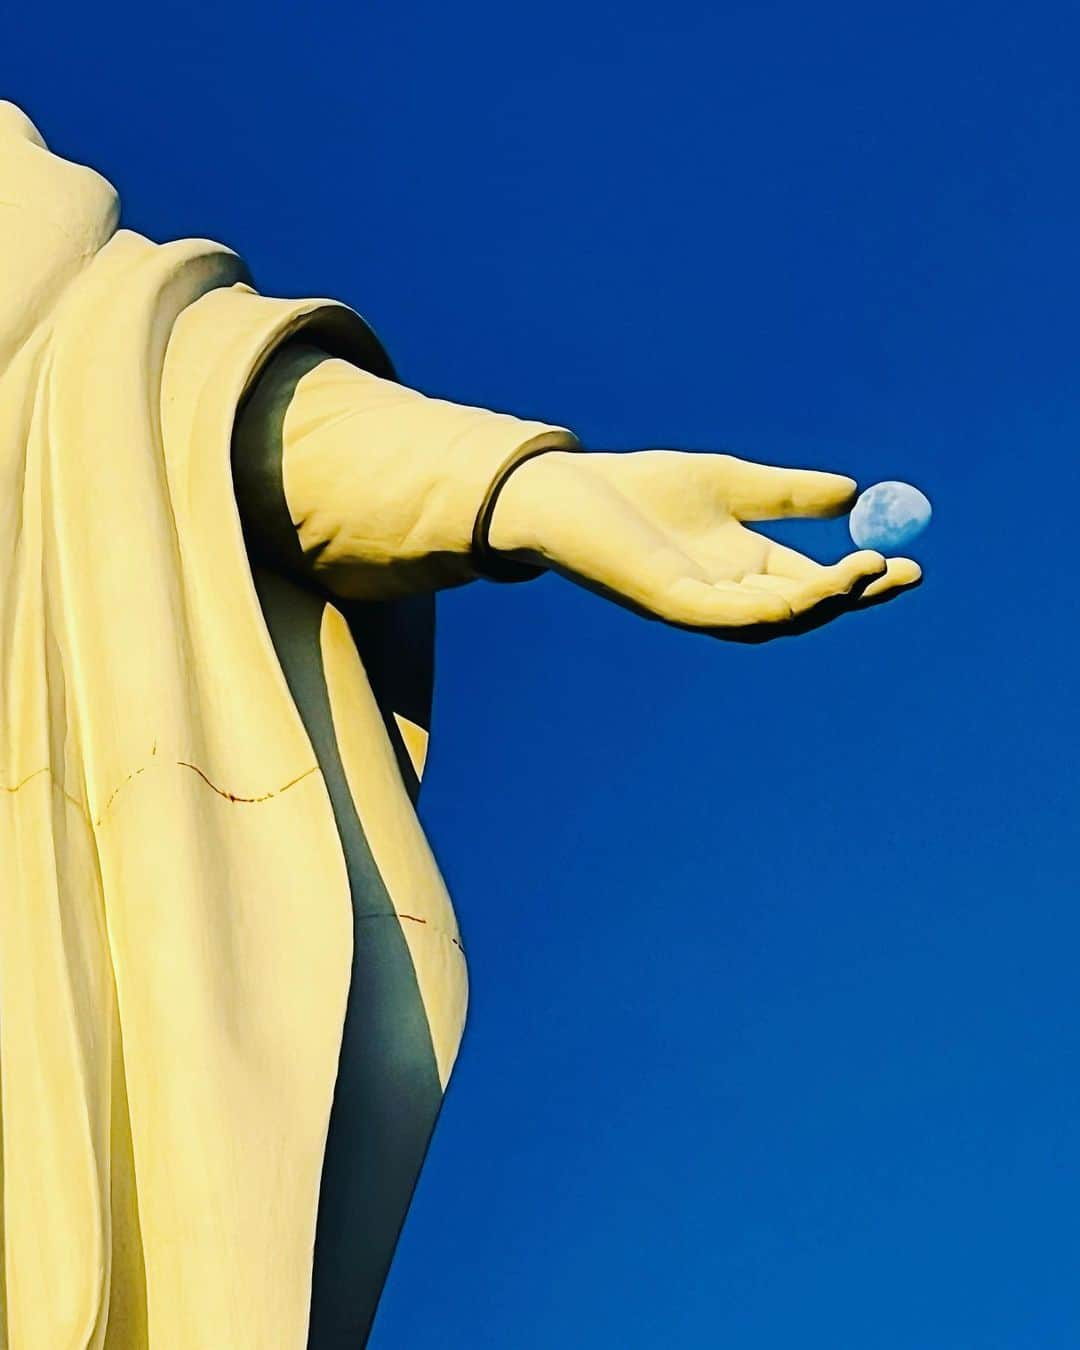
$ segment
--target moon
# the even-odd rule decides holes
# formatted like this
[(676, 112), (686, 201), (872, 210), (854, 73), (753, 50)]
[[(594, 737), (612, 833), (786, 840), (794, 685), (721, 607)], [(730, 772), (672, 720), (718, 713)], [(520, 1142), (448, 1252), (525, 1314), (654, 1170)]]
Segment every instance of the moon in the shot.
[(882, 481), (861, 492), (849, 515), (849, 531), (852, 539), (859, 548), (871, 548), (883, 553), (893, 553), (921, 534), (929, 523), (932, 512), (931, 503), (923, 493), (912, 485), (898, 481)]

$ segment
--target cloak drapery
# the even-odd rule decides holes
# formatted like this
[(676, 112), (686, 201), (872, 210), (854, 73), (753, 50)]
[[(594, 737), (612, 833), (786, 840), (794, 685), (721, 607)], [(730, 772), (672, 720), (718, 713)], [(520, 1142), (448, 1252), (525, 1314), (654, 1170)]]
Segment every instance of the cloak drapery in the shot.
[(283, 339), (301, 331), (321, 347), (379, 373), (385, 359), (365, 323), (342, 305), (258, 298), (234, 254), (204, 240), (158, 246), (117, 227), (116, 195), (98, 175), (48, 154), (32, 125), (10, 105), (0, 105), (0, 250), (7, 276), (0, 295), (0, 1115), (2, 1122), (4, 1289), (7, 1344), (15, 1350), (153, 1346), (155, 1350), (303, 1346), (306, 1333), (318, 1188), (349, 981), (352, 930), (347, 879), (328, 794), (260, 613), (233, 498), (229, 459), (235, 413), (256, 373)]

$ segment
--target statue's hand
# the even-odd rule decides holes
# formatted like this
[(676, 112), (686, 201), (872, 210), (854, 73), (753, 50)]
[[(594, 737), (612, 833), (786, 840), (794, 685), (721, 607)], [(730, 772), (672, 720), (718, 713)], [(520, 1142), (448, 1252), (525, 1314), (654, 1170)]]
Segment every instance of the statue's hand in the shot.
[(794, 516), (831, 517), (849, 510), (857, 488), (851, 479), (831, 473), (764, 466), (727, 455), (649, 450), (631, 453), (547, 452), (527, 461), (511, 474), (496, 504), (489, 534), (490, 546), (522, 561), (538, 562), (646, 616), (734, 640), (755, 641), (807, 630), (845, 611), (878, 603), (920, 583), (922, 571), (915, 562), (862, 549), (826, 567), (745, 527), (745, 522)]

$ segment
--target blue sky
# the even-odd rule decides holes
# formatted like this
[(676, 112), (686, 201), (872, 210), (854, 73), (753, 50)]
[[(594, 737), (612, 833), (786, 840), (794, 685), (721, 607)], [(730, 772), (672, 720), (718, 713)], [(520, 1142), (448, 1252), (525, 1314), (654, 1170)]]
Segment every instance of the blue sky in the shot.
[[(465, 1047), (373, 1336), (375, 1350), (736, 1347), (740, 1350), (1071, 1350), (1080, 1344), (1080, 1018), (1077, 1013), (1076, 516), (1080, 430), (1079, 12), (1069, 5), (771, 3), (384, 3), (119, 4), (22, 7), (5, 18), (0, 81), (64, 154), (99, 164), (122, 188), (129, 224), (158, 238), (209, 234), (241, 250), (267, 292), (340, 296), (373, 320), (407, 380), (428, 391), (568, 423), (594, 448), (686, 445), (918, 484), (934, 502), (934, 525), (914, 548), (928, 575), (919, 593), (786, 644), (739, 649), (645, 623), (555, 579), (516, 588), (475, 586), (443, 601), (436, 734), (423, 814), (457, 901), (471, 964), (474, 1002)], [(783, 536), (830, 558), (846, 547), (842, 522), (789, 528)]]

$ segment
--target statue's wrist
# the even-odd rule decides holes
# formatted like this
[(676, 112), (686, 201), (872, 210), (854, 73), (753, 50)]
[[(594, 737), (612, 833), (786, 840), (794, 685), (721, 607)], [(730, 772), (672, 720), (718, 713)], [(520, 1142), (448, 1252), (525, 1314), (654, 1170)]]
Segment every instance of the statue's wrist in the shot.
[(545, 500), (558, 493), (558, 469), (579, 452), (557, 446), (542, 446), (509, 464), (493, 485), (478, 517), (473, 539), (474, 566), (480, 574), (491, 579), (508, 581), (529, 579), (543, 571), (546, 564), (542, 549), (541, 526)]
[(550, 448), (515, 465), (506, 478), (490, 518), (487, 536), (488, 545), (496, 554), (539, 564), (543, 562), (541, 527), (545, 511), (545, 502), (559, 493), (561, 484), (565, 484), (566, 462), (577, 457), (578, 452), (554, 448)]

